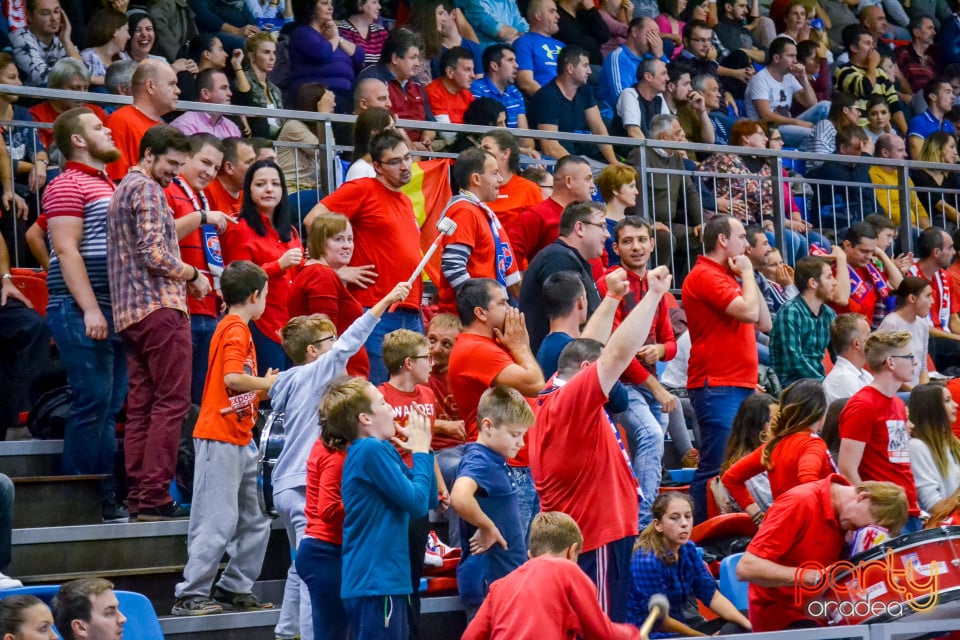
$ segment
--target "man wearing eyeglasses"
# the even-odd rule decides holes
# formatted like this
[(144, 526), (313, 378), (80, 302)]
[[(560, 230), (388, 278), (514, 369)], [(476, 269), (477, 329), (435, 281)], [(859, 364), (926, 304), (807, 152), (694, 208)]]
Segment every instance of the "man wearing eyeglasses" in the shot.
[(867, 363), (874, 376), (873, 381), (851, 397), (840, 416), (839, 427), (841, 441), (838, 460), (839, 472), (853, 484), (859, 484), (863, 480), (890, 481), (902, 487), (907, 495), (909, 518), (901, 533), (909, 533), (920, 529), (921, 525), (915, 480), (911, 469), (907, 426), (906, 407), (897, 394), (902, 385), (911, 381), (918, 363), (911, 346), (912, 333), (906, 331), (877, 331), (868, 338), (865, 345), (865, 355)]
[[(350, 290), (365, 309), (372, 307), (389, 292), (394, 283), (408, 279), (420, 261), (420, 232), (411, 201), (401, 190), (411, 179), (412, 160), (406, 139), (398, 130), (387, 130), (375, 136), (371, 142), (370, 151), (376, 177), (355, 179), (346, 183), (319, 202), (303, 220), (308, 229), (317, 216), (337, 211), (351, 220), (356, 244), (350, 267), (373, 267), (373, 283), (364, 288), (348, 282)], [(421, 278), (415, 278), (410, 292), (395, 311), (385, 313), (365, 345), (370, 359), (370, 380), (375, 386), (387, 381), (388, 375), (382, 356), (383, 336), (393, 330), (404, 328), (419, 332), (423, 331), (420, 309), (423, 288)]]

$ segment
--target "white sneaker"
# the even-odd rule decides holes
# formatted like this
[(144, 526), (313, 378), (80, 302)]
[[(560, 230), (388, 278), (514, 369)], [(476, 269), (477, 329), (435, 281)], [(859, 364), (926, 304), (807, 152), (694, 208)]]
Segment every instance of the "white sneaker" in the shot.
[(23, 587), (22, 582), (16, 579), (12, 578), (0, 573), (0, 590), (10, 589)]

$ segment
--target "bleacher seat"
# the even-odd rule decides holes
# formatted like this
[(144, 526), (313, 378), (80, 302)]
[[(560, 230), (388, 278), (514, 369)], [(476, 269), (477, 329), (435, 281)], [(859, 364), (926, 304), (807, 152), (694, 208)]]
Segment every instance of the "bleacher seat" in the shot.
[(736, 567), (743, 554), (737, 553), (726, 557), (721, 562), (720, 569), (719, 588), (721, 593), (736, 606), (739, 611), (747, 611), (749, 602), (748, 595), (748, 583), (737, 580), (736, 571)]
[(164, 635), (154, 608), (149, 599), (138, 593), (126, 591), (115, 591), (119, 604), (120, 611), (128, 618), (123, 631), (123, 640), (164, 640)]
[(47, 307), (48, 297), (46, 278), (35, 275), (24, 275), (18, 274), (13, 277), (14, 283), (32, 304), (34, 308), (41, 316), (45, 316)]
[(18, 595), (31, 595), (35, 596), (49, 604), (60, 589), (60, 585), (29, 585), (10, 589), (0, 590), (0, 599), (7, 597)]

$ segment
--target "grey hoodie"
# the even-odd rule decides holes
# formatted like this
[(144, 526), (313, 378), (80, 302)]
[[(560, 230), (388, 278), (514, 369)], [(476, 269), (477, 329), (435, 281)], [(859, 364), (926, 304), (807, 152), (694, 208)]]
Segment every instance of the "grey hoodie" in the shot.
[(279, 374), (269, 394), (273, 410), (284, 412), (285, 441), (272, 475), (273, 489), (275, 495), (287, 489), (306, 487), (306, 463), (315, 440), (319, 437), (318, 410), (323, 393), (332, 381), (345, 374), (347, 361), (361, 348), (379, 321), (367, 311), (355, 321), (334, 343), (332, 349), (312, 363), (294, 367)]

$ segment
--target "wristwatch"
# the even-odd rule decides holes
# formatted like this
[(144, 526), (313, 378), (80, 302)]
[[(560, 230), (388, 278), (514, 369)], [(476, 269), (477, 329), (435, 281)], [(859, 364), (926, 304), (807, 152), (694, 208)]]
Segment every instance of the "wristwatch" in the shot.
[(2, 280), (11, 280), (11, 282), (13, 278), (12, 274), (8, 273), (2, 275)]

